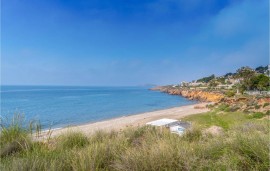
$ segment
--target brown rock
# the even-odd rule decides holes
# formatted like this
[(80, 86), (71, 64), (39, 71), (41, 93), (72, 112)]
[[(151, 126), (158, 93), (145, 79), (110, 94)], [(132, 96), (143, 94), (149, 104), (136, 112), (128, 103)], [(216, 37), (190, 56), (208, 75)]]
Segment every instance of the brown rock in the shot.
[(211, 127), (206, 129), (206, 130), (203, 131), (203, 133), (208, 134), (215, 135), (219, 135), (223, 134), (224, 131), (223, 128), (222, 128), (218, 126), (211, 126)]

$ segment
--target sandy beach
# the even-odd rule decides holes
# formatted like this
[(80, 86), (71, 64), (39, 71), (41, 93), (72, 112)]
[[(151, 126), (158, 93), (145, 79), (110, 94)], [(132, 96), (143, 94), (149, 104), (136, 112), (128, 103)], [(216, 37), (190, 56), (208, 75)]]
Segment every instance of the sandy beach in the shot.
[[(107, 120), (98, 122), (80, 125), (74, 126), (58, 129), (52, 130), (51, 137), (54, 137), (66, 132), (71, 131), (80, 131), (87, 135), (90, 135), (96, 131), (100, 130), (105, 131), (109, 131), (113, 130), (118, 131), (125, 128), (130, 127), (136, 127), (145, 125), (148, 122), (159, 119), (164, 118), (176, 119), (180, 119), (186, 116), (201, 113), (206, 112), (209, 110), (206, 108), (202, 108), (196, 109), (193, 107), (198, 106), (204, 106), (209, 103), (200, 103), (198, 104), (190, 105), (178, 107), (175, 107), (167, 109), (149, 112), (127, 116), (120, 117)], [(42, 138), (47, 137), (47, 135), (48, 131), (46, 131), (42, 133)]]

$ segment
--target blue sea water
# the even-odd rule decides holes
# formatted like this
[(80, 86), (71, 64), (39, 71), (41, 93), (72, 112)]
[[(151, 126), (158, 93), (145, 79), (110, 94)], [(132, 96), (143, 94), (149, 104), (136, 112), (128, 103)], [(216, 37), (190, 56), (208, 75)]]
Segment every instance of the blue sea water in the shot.
[(148, 87), (82, 87), (60, 86), (1, 86), (1, 117), (11, 118), (16, 113), (23, 113), (26, 121), (37, 120), (41, 122), (43, 128), (47, 128), (51, 127), (54, 128), (86, 123), (88, 122), (92, 122), (123, 116), (173, 107), (187, 105), (196, 103), (197, 102), (188, 100), (179, 96), (174, 96), (155, 91), (150, 91)]

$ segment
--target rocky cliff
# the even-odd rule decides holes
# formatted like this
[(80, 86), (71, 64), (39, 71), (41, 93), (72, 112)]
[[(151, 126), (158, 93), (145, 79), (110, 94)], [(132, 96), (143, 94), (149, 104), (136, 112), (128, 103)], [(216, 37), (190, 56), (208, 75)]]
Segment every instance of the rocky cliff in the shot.
[(192, 100), (197, 100), (205, 102), (218, 102), (224, 99), (224, 95), (220, 93), (216, 92), (212, 92), (203, 90), (193, 90), (189, 89), (177, 88), (169, 86), (158, 86), (160, 87), (155, 87), (150, 90), (154, 90), (164, 92), (173, 95), (179, 95)]

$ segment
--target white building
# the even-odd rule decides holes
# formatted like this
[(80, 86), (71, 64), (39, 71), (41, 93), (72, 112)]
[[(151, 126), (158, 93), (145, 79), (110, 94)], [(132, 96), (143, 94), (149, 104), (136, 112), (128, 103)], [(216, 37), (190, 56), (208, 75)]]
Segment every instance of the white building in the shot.
[(186, 122), (179, 121), (174, 119), (170, 119), (164, 118), (162, 119), (161, 119), (153, 121), (146, 123), (146, 125), (150, 125), (153, 126), (169, 128), (171, 133), (175, 133), (179, 135), (182, 135), (186, 129), (190, 127), (190, 123)]

